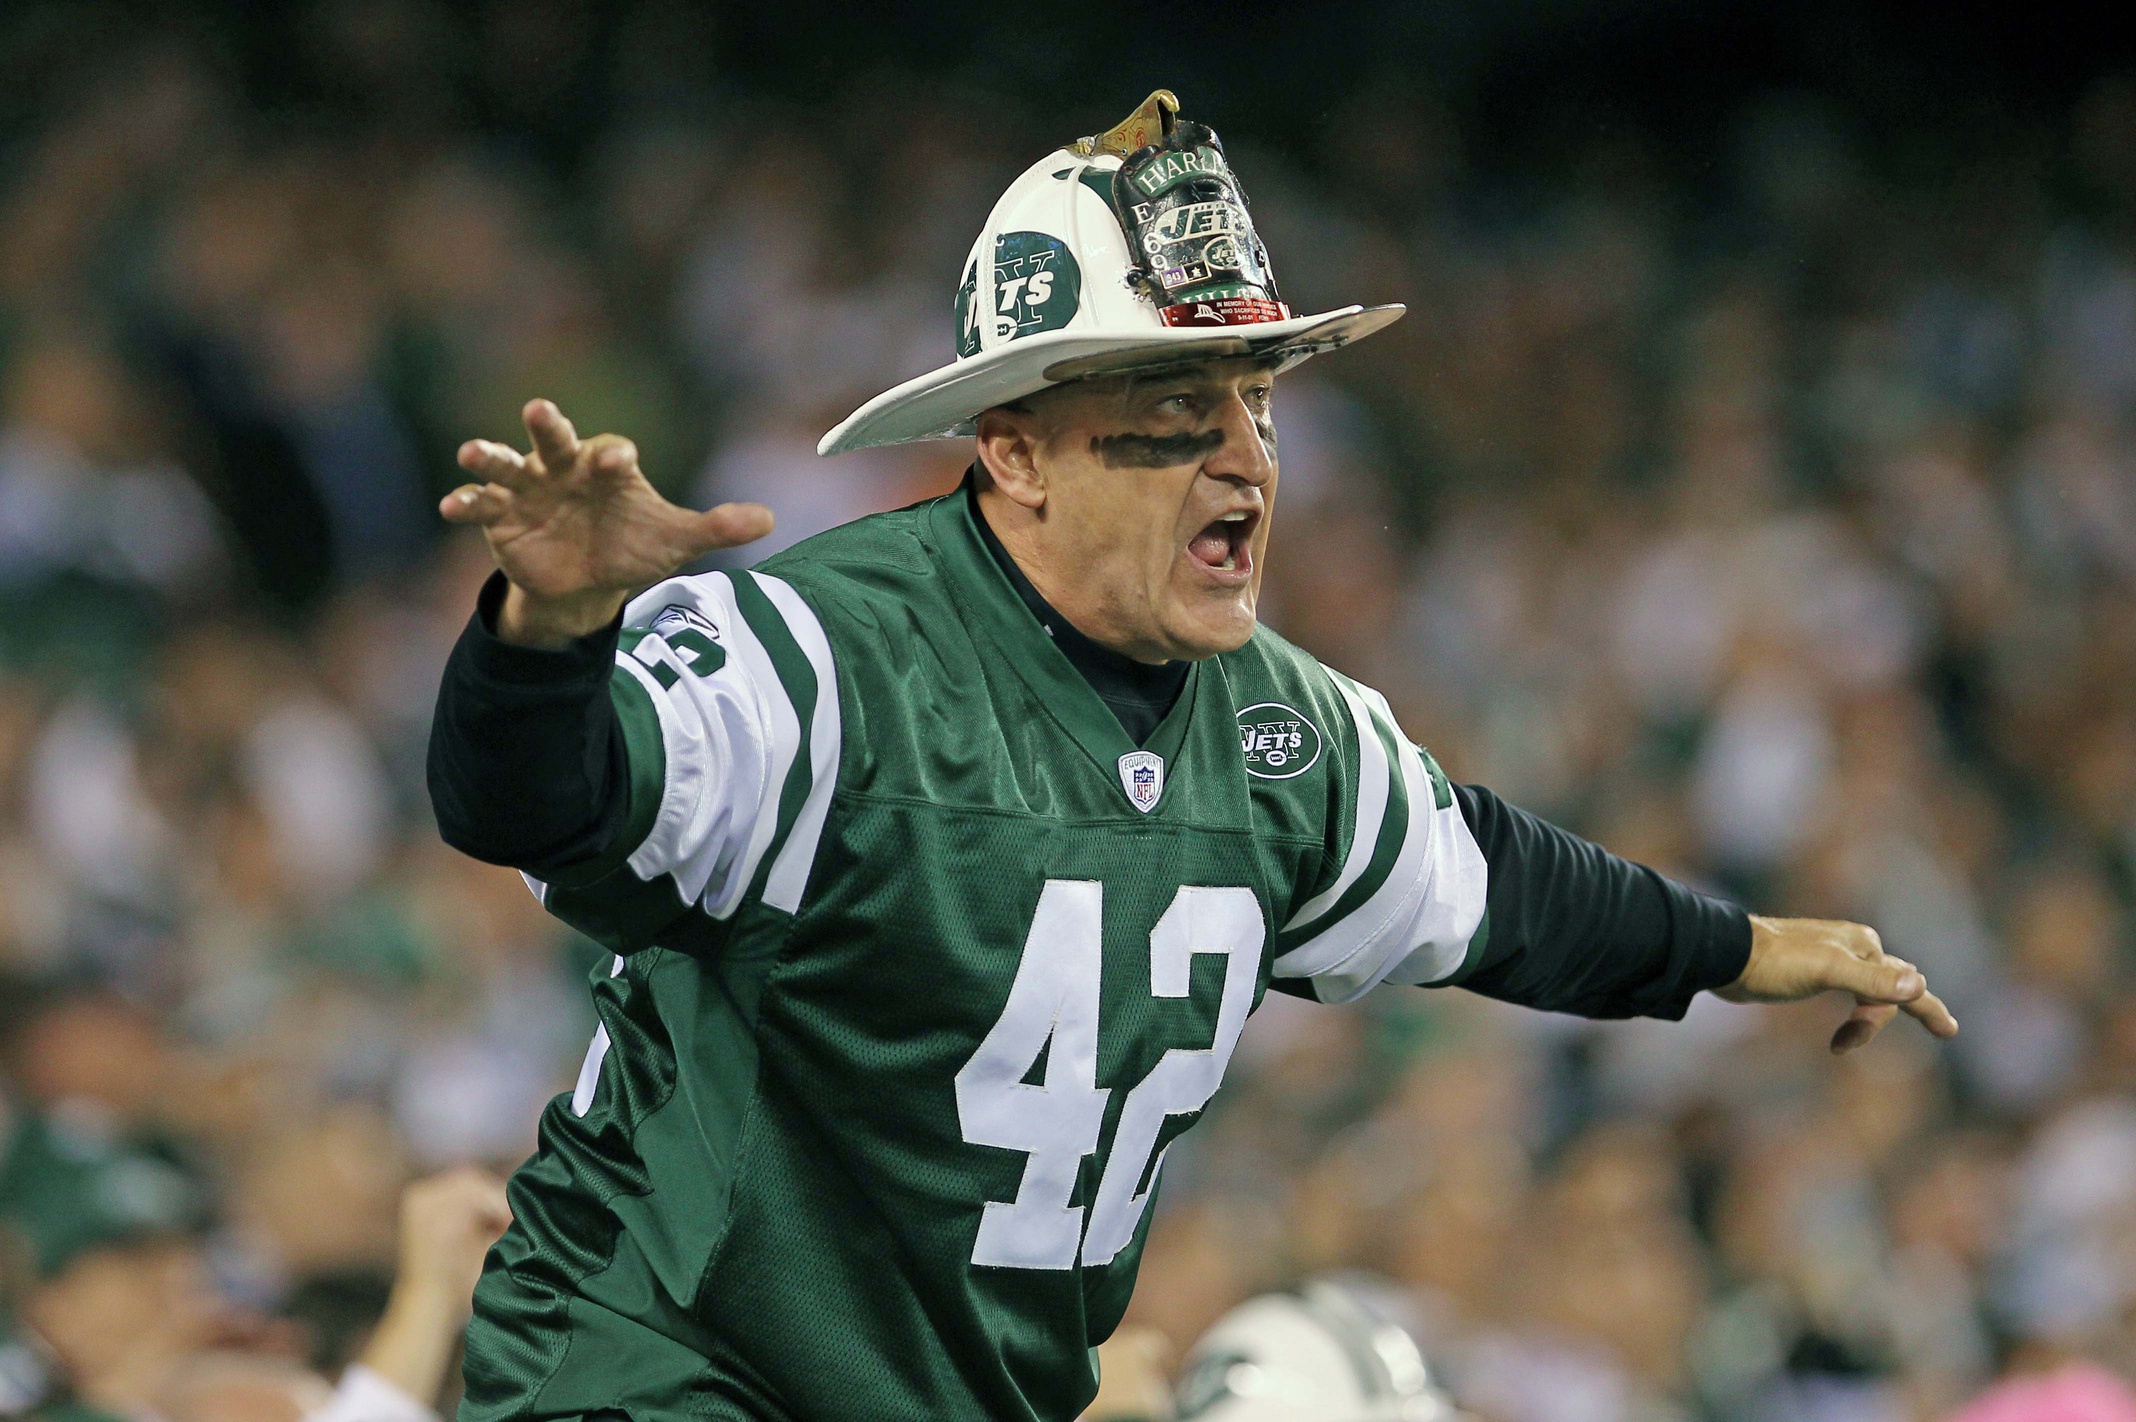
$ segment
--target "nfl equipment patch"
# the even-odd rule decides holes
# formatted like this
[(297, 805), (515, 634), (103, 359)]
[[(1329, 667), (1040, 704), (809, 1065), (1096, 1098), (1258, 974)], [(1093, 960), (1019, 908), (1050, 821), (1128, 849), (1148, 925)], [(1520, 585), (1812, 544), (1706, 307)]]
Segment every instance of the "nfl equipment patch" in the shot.
[(1162, 757), (1150, 751), (1140, 750), (1122, 755), (1117, 765), (1123, 788), (1130, 802), (1141, 812), (1148, 813), (1155, 807), (1163, 792), (1165, 766)]

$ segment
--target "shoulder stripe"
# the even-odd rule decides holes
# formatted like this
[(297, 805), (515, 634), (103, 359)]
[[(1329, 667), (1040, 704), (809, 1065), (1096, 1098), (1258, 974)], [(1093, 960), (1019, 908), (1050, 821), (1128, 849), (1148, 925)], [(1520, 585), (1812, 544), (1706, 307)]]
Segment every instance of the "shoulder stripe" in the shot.
[(1334, 883), (1299, 907), (1283, 927), (1283, 933), (1297, 933), (1327, 913), (1361, 876), (1378, 851), (1391, 788), (1389, 750), (1364, 703), (1345, 678), (1331, 671), (1327, 673), (1351, 714), (1358, 742), (1357, 800), (1352, 839), (1342, 868)]
[(788, 700), (794, 726), (792, 753), (779, 786), (776, 815), (763, 817), (774, 825), (759, 858), (752, 842), (752, 856), (755, 868), (749, 880), (748, 895), (763, 900), (770, 871), (781, 854), (811, 790), (815, 766), (811, 746), (814, 734), (819, 688), (814, 664), (805, 654), (787, 621), (754, 574), (742, 570), (731, 575), (736, 605), (770, 660)]
[(837, 781), (842, 744), (842, 726), (834, 661), (829, 640), (815, 614), (792, 587), (776, 577), (759, 574), (754, 579), (776, 610), (812, 669), (815, 684), (812, 722), (808, 729), (809, 781), (806, 795), (771, 866), (762, 894), (764, 904), (791, 913), (796, 911), (805, 892)]
[(1406, 811), (1399, 849), (1386, 873), (1370, 885), (1372, 891), (1361, 903), (1338, 916), (1313, 937), (1278, 958), (1272, 966), (1277, 976), (1314, 977), (1344, 965), (1395, 924), (1424, 888), (1423, 867), (1431, 834), (1431, 792), (1420, 754), (1402, 737), (1396, 736), (1396, 759), (1400, 772), (1400, 793)]
[[(1440, 986), (1471, 968), (1487, 945), (1489, 866), (1449, 788), (1446, 803), (1433, 812), (1434, 826), (1423, 871), (1427, 889), (1401, 946), (1406, 955), (1384, 969), (1385, 982)], [(1436, 787), (1445, 777), (1428, 753), (1419, 753)]]
[[(729, 919), (749, 889), (754, 888), (775, 841), (790, 826), (789, 797), (795, 809), (806, 792), (805, 782), (797, 792), (790, 782), (797, 769), (805, 777), (808, 765), (802, 746), (806, 723), (797, 712), (789, 675), (800, 672), (808, 676), (808, 692), (813, 697), (813, 677), (777, 615), (752, 582), (745, 585), (747, 573), (709, 575), (706, 579), (731, 613), (730, 630), (750, 686), (761, 701), (762, 723), (769, 731), (769, 763), (763, 783), (767, 796), (777, 795), (777, 802), (759, 807), (742, 856), (723, 885), (706, 897), (703, 906), (715, 919)], [(777, 654), (764, 638), (770, 632), (781, 646)]]
[[(662, 783), (652, 823), (625, 862), (639, 880), (651, 881), (673, 869), (681, 858), (680, 850), (696, 813), (704, 782), (702, 732), (674, 712), (653, 673), (634, 652), (642, 639), (628, 652), (619, 651), (617, 665), (621, 674), (617, 682), (627, 677), (652, 710), (661, 749)], [(678, 882), (678, 897), (686, 903), (692, 895)], [(634, 764), (632, 773), (634, 794), (638, 769)], [(634, 755), (638, 747), (634, 741), (628, 743)]]
[(634, 853), (652, 833), (665, 801), (667, 752), (656, 700), (639, 679), (645, 669), (621, 650), (611, 677), (610, 696), (625, 745), (628, 782), (626, 789), (628, 808), (624, 830), (603, 862), (594, 867), (593, 878), (610, 871)]

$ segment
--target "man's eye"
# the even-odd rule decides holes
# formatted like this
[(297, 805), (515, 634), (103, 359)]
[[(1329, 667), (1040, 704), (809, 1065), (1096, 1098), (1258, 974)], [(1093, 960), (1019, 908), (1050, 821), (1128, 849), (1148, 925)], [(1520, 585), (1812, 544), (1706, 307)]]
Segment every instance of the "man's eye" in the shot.
[(1194, 401), (1191, 395), (1181, 394), (1164, 398), (1159, 405), (1160, 410), (1169, 414), (1187, 414), (1192, 412)]

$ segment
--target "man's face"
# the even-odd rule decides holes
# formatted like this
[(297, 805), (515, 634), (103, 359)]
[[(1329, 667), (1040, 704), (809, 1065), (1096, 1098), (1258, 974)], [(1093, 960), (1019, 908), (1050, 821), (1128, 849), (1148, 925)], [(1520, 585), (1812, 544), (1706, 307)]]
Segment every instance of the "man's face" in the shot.
[[(1034, 424), (1033, 462), (1044, 492), (1038, 535), (1047, 576), (1033, 579), (1086, 635), (1140, 660), (1202, 659), (1239, 647), (1252, 635), (1278, 471), (1272, 412), (1274, 373), (1263, 363), (1241, 359), (1205, 363), (1173, 373), (1092, 380), (1055, 388), (1029, 402)], [(1064, 577), (1076, 583), (1073, 599), (1058, 597)]]

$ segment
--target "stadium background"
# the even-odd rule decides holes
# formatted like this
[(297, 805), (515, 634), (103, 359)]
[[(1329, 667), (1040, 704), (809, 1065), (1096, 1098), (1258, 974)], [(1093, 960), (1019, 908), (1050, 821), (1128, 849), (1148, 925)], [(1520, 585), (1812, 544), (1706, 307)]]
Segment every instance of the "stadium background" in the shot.
[(0, 17), (0, 953), (10, 1306), (150, 1225), (187, 1247), (118, 1271), (103, 1342), (73, 1361), (86, 1393), (125, 1400), (150, 1347), (308, 1351), (330, 1372), (382, 1297), (401, 1182), (444, 1163), (516, 1161), (584, 1048), (586, 945), (558, 935), (511, 874), (462, 860), (436, 842), (420, 774), (430, 696), (486, 561), (433, 517), (462, 436), (510, 438), (527, 395), (634, 438), (676, 498), (760, 498), (779, 513), (777, 543), (953, 483), (964, 455), (948, 446), (815, 459), (814, 438), (861, 399), (949, 355), (954, 277), (992, 196), (1044, 146), (1104, 127), (1160, 83), (1225, 135), (1293, 305), (1404, 300), (1412, 315), (1386, 336), (1284, 382), (1284, 491), (1265, 608), (1277, 629), (1386, 692), (1447, 768), (1633, 855), (1772, 911), (1866, 919), (1929, 974), (1967, 1029), (1947, 1050), (1903, 1025), (1845, 1061), (1821, 1052), (1838, 1006), (1753, 1011), (1702, 1001), (1683, 1026), (1591, 1025), (1406, 990), (1344, 1012), (1273, 1000), (1252, 1025), (1212, 1118), (1174, 1152), (1134, 1318), (1184, 1344), (1234, 1300), (1312, 1270), (1371, 1267), (1402, 1288), (1462, 1399), (1497, 1422), (1944, 1419), (1996, 1380), (2076, 1360), (2136, 1368), (2136, 943), (2136, 53), (2030, 8), (1600, 4), (1056, 7), (798, 8), (331, 0), (292, 7), (12, 3)]

